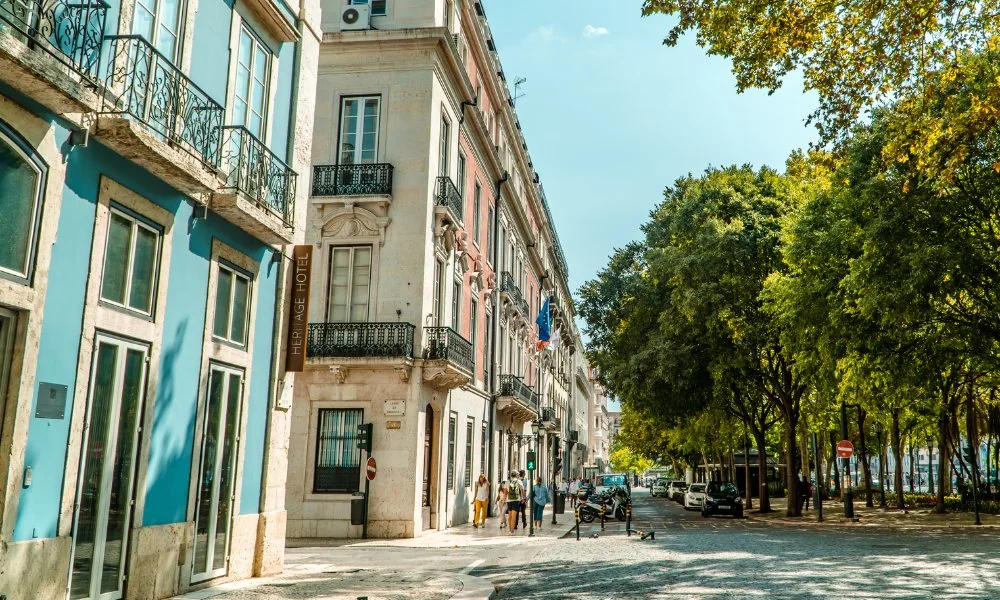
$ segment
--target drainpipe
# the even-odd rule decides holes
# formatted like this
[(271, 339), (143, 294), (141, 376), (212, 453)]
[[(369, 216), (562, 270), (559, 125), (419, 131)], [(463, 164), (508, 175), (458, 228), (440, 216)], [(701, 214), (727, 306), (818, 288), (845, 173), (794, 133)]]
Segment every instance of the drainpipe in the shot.
[[(493, 291), (494, 299), (494, 316), (492, 325), (490, 354), (489, 409), (489, 418), (488, 429), (490, 444), (490, 459), (488, 463), (488, 478), (490, 482), (494, 482), (493, 442), (495, 430), (495, 410), (497, 387), (497, 351), (500, 318), (498, 278), (500, 240), (498, 239), (502, 190), (502, 184), (509, 180), (509, 173), (505, 172), (496, 184), (496, 195), (494, 217), (494, 222), (488, 225), (492, 228), (491, 238), (494, 242), (493, 255), (493, 266), (495, 286)], [(494, 516), (493, 502), (488, 502), (486, 514), (490, 517)]]

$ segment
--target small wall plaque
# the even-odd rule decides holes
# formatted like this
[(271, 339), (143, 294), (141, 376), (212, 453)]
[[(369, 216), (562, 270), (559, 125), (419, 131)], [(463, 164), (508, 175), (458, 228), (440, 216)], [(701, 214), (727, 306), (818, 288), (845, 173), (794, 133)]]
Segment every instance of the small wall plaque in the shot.
[(405, 400), (386, 400), (384, 404), (384, 416), (401, 416), (405, 414)]
[(401, 421), (387, 421), (386, 424), (386, 429), (394, 430), (398, 430), (401, 429)]
[(62, 385), (42, 382), (39, 385), (38, 397), (35, 418), (54, 419), (60, 420), (65, 418), (65, 406), (68, 389), (66, 385)]

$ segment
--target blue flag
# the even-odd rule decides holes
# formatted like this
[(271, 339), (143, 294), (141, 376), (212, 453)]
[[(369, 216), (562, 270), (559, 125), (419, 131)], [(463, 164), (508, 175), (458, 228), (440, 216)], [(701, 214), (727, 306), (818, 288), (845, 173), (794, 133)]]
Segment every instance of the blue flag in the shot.
[(536, 323), (538, 326), (539, 340), (536, 349), (541, 350), (548, 346), (550, 342), (551, 316), (550, 313), (550, 302), (547, 297), (536, 319)]

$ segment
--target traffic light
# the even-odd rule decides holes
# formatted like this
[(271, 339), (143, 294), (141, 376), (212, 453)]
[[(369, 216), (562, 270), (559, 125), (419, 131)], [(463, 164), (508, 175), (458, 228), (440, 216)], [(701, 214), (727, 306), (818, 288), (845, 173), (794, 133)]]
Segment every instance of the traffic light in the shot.
[(527, 451), (527, 469), (533, 471), (536, 467), (536, 457), (534, 451)]
[(372, 451), (373, 423), (367, 423), (358, 425), (357, 434), (358, 438), (357, 447), (370, 455)]

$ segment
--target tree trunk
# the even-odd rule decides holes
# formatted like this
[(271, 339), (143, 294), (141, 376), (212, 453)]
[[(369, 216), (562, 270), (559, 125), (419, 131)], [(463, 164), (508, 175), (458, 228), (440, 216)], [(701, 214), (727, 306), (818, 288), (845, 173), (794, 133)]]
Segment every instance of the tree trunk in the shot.
[(876, 438), (878, 445), (878, 474), (880, 483), (879, 488), (879, 507), (884, 509), (887, 505), (886, 498), (887, 476), (886, 459), (887, 461), (886, 450), (886, 442), (884, 429), (880, 422), (875, 423)]
[(865, 425), (866, 411), (858, 406), (859, 449), (863, 472), (863, 478), (866, 497), (865, 505), (870, 508), (874, 506), (872, 487), (871, 466), (869, 460), (869, 456), (866, 442)]
[(895, 477), (896, 507), (899, 509), (905, 509), (903, 474), (903, 447), (900, 433), (899, 418), (899, 409), (892, 410), (892, 421), (891, 430), (892, 448), (895, 460)]
[(834, 494), (843, 501), (843, 492), (841, 484), (841, 476), (839, 463), (841, 462), (838, 458), (836, 452), (836, 447), (838, 439), (835, 431), (830, 431), (829, 435), (831, 447), (831, 458), (830, 462), (832, 465), (834, 473)]
[(743, 445), (744, 458), (745, 494), (745, 509), (748, 511), (753, 508), (752, 497), (752, 480), (750, 472), (749, 457), (749, 442), (747, 436), (744, 434)]
[(908, 440), (909, 460), (909, 476), (910, 474), (909, 483), (909, 490), (911, 494), (914, 493), (914, 484), (915, 470), (914, 459), (915, 455), (914, 450), (914, 442), (912, 437)]
[(755, 441), (758, 452), (759, 507), (759, 513), (768, 513), (772, 511), (769, 500), (769, 492), (767, 483), (768, 473), (766, 454), (766, 436), (764, 431), (754, 432)]
[(948, 472), (948, 438), (950, 423), (946, 410), (942, 408), (938, 420), (938, 433), (939, 437), (938, 441), (939, 451), (937, 500), (934, 512), (941, 514), (945, 513), (945, 507), (946, 483), (949, 479)]
[(935, 484), (933, 455), (934, 443), (932, 439), (928, 438), (928, 493), (933, 495), (935, 492)]
[(786, 510), (786, 516), (793, 517), (801, 516), (801, 506), (799, 500), (799, 484), (798, 475), (795, 463), (796, 443), (797, 415), (794, 415), (794, 419), (790, 419), (786, 414), (785, 423), (786, 476), (787, 489), (786, 492), (787, 503)]

